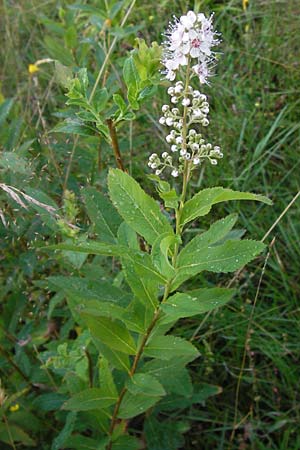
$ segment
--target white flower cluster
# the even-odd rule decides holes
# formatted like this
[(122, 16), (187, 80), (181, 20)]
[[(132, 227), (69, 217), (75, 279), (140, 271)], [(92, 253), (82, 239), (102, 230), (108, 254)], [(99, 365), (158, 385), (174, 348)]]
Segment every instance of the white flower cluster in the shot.
[(198, 166), (204, 159), (208, 159), (212, 165), (217, 165), (217, 160), (223, 157), (219, 146), (213, 146), (209, 143), (206, 143), (201, 133), (198, 133), (191, 125), (199, 124), (205, 127), (209, 124), (207, 116), (209, 112), (209, 106), (206, 96), (189, 86), (185, 90), (182, 82), (178, 81), (175, 86), (171, 86), (168, 90), (170, 97), (171, 106), (167, 105), (163, 105), (162, 110), (163, 114), (159, 120), (160, 124), (171, 128), (166, 138), (167, 143), (171, 145), (171, 154), (165, 151), (160, 157), (155, 153), (150, 156), (148, 166), (155, 171), (156, 175), (159, 175), (167, 168), (171, 169), (171, 176), (176, 177), (183, 172), (185, 161), (190, 161), (193, 167)]
[(207, 80), (211, 73), (210, 69), (215, 59), (215, 54), (211, 51), (212, 47), (218, 45), (220, 41), (215, 37), (219, 34), (213, 30), (212, 20), (213, 16), (206, 18), (203, 13), (197, 14), (190, 10), (186, 15), (181, 16), (179, 20), (175, 18), (173, 23), (170, 24), (166, 34), (166, 40), (163, 45), (164, 49), (162, 62), (166, 69), (166, 78), (172, 82), (176, 77), (176, 71), (182, 66), (187, 66), (189, 59), (192, 63), (196, 62), (192, 67), (193, 74), (197, 75), (201, 84), (207, 83)]

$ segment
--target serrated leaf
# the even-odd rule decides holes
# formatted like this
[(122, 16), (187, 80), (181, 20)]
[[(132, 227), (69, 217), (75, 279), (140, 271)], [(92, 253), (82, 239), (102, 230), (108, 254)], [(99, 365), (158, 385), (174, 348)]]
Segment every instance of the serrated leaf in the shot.
[(191, 396), (193, 391), (193, 386), (190, 378), (188, 370), (184, 367), (189, 361), (189, 356), (187, 357), (184, 355), (168, 361), (162, 360), (154, 359), (145, 363), (140, 369), (139, 373), (146, 373), (151, 375), (155, 377), (162, 385), (168, 394), (172, 393), (185, 396)]
[(53, 277), (48, 277), (49, 287), (55, 290), (61, 290), (66, 293), (80, 297), (86, 301), (91, 300), (98, 300), (101, 302), (108, 302), (117, 304), (121, 306), (127, 306), (130, 301), (131, 295), (112, 285), (111, 282), (94, 280), (72, 276), (51, 276)]
[(127, 174), (118, 169), (111, 169), (108, 178), (108, 183), (110, 195), (113, 203), (127, 224), (132, 228), (140, 235), (144, 237), (148, 243), (152, 245), (157, 237), (166, 232), (172, 235), (173, 231), (168, 221), (161, 211), (154, 199), (147, 195), (135, 180)]
[(82, 311), (81, 315), (89, 328), (92, 336), (99, 340), (109, 347), (123, 353), (131, 355), (135, 355), (137, 350), (136, 345), (131, 335), (125, 326), (119, 321), (113, 320), (109, 318), (105, 317), (94, 317)]
[(101, 241), (107, 242), (116, 243), (116, 234), (120, 225), (122, 221), (121, 217), (119, 215), (107, 197), (92, 187), (90, 187), (82, 190), (83, 199), (89, 216), (94, 226), (95, 231), (98, 235)]
[(207, 399), (212, 396), (218, 395), (222, 392), (222, 388), (218, 386), (203, 383), (197, 386), (194, 386), (194, 390), (191, 396), (186, 397), (182, 397), (174, 394), (167, 396), (161, 400), (159, 405), (159, 409), (163, 411), (169, 411), (183, 409), (188, 407), (194, 404), (203, 403)]
[(230, 189), (226, 189), (222, 187), (215, 187), (211, 188), (205, 189), (194, 195), (194, 197), (186, 202), (182, 211), (181, 218), (181, 224), (183, 225), (196, 218), (208, 214), (212, 207), (214, 205), (221, 202), (233, 200), (250, 200), (259, 201), (270, 205), (272, 204), (271, 200), (266, 197), (262, 195), (244, 192), (234, 191)]
[(144, 412), (154, 405), (160, 400), (161, 396), (153, 396), (145, 395), (141, 393), (137, 394), (131, 394), (128, 390), (124, 396), (124, 397), (119, 410), (118, 417), (122, 419), (128, 419), (136, 416)]
[(142, 276), (146, 276), (151, 279), (164, 284), (166, 282), (166, 278), (153, 267), (150, 256), (146, 253), (136, 251), (127, 247), (116, 245), (91, 241), (87, 241), (85, 242), (79, 242), (76, 244), (65, 243), (43, 247), (44, 249), (53, 250), (67, 250), (77, 252), (107, 256), (118, 256), (127, 259), (134, 264), (137, 273)]
[(231, 299), (235, 292), (235, 289), (215, 288), (209, 288), (205, 289), (199, 289), (182, 293), (177, 293), (168, 298), (167, 302), (166, 302), (160, 306), (165, 315), (160, 321), (160, 323), (167, 323), (175, 321), (181, 318), (194, 316), (195, 315), (206, 313), (226, 304)]
[(58, 132), (65, 133), (77, 134), (83, 136), (93, 136), (95, 135), (95, 131), (93, 127), (86, 125), (86, 123), (82, 121), (74, 119), (66, 119), (65, 121), (56, 125), (56, 126), (50, 131), (54, 133)]
[(86, 411), (106, 408), (112, 405), (116, 402), (118, 397), (112, 396), (108, 396), (104, 394), (101, 388), (91, 388), (80, 392), (74, 395), (68, 400), (64, 403), (62, 408), (66, 410), (77, 411)]
[(127, 381), (126, 386), (129, 392), (134, 395), (143, 394), (143, 395), (153, 397), (157, 396), (161, 397), (161, 396), (165, 395), (165, 391), (161, 384), (160, 384), (158, 380), (149, 374), (143, 374), (139, 373), (134, 375)]
[(189, 245), (181, 252), (178, 258), (178, 272), (172, 284), (172, 290), (176, 289), (184, 281), (205, 270), (217, 273), (223, 273), (234, 272), (242, 267), (252, 260), (263, 251), (266, 247), (261, 241), (247, 240), (240, 241), (232, 240), (227, 240), (224, 244), (213, 246), (203, 246), (201, 251), (191, 253), (186, 250)]
[(130, 363), (129, 356), (126, 354), (118, 351), (106, 345), (98, 339), (94, 338), (94, 343), (96, 347), (100, 352), (110, 363), (113, 367), (119, 370), (124, 372), (129, 373), (130, 369)]
[(179, 357), (184, 356), (188, 362), (192, 361), (200, 355), (199, 351), (188, 341), (184, 339), (170, 335), (164, 336), (154, 336), (145, 347), (144, 354), (150, 357), (166, 360), (170, 360)]

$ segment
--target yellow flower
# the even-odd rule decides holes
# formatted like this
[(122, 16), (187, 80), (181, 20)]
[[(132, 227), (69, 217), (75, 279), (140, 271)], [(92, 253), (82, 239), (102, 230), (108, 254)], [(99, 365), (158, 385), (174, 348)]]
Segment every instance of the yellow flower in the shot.
[(249, 5), (249, 0), (242, 0), (243, 11), (244, 10), (245, 11)]
[(10, 406), (9, 410), (12, 412), (14, 412), (18, 411), (20, 407), (18, 403), (17, 404)]
[(31, 74), (31, 75), (37, 72), (38, 70), (39, 72), (39, 69), (36, 64), (29, 64), (28, 69), (29, 74)]

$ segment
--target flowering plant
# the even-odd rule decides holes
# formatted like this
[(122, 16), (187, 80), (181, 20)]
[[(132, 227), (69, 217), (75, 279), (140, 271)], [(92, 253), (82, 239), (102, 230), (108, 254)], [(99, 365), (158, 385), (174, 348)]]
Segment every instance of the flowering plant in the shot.
[[(212, 47), (219, 43), (212, 25), (212, 19), (190, 11), (170, 25), (161, 63), (166, 67), (165, 77), (172, 83), (168, 90), (171, 105), (163, 105), (160, 123), (171, 128), (166, 138), (172, 153), (152, 154), (149, 159), (149, 165), (156, 173), (150, 177), (157, 185), (157, 190), (165, 209), (153, 197), (149, 196), (133, 178), (121, 169), (110, 169), (108, 177), (109, 198), (93, 189), (85, 190), (87, 211), (96, 228), (99, 240), (83, 238), (57, 245), (56, 249), (119, 259), (118, 274), (113, 285), (102, 279), (92, 292), (84, 280), (73, 277), (57, 277), (51, 282), (63, 288), (73, 315), (80, 326), (86, 330), (85, 344), (92, 348), (100, 381), (91, 381), (90, 386), (74, 389), (62, 408), (80, 414), (91, 410), (96, 416), (101, 429), (99, 447), (108, 450), (121, 448), (139, 449), (141, 442), (136, 433), (130, 433), (131, 419), (147, 411), (144, 422), (146, 441), (151, 427), (162, 427), (158, 419), (161, 412), (201, 402), (219, 391), (215, 388), (197, 384), (193, 387), (186, 365), (200, 356), (198, 348), (188, 341), (170, 333), (179, 319), (206, 313), (227, 303), (235, 293), (233, 289), (203, 286), (193, 290), (186, 289), (183, 284), (203, 272), (226, 273), (238, 270), (264, 250), (264, 243), (253, 240), (232, 239), (230, 233), (237, 220), (237, 214), (231, 214), (211, 224), (209, 228), (186, 243), (183, 238), (184, 229), (192, 222), (208, 214), (215, 204), (231, 200), (254, 200), (270, 204), (269, 200), (261, 195), (235, 191), (221, 187), (206, 188), (187, 199), (188, 184), (194, 170), (207, 160), (214, 166), (223, 155), (219, 147), (206, 142), (199, 127), (207, 127), (209, 107), (206, 95), (191, 86), (193, 79), (199, 84), (207, 84), (215, 57)], [(138, 73), (136, 67), (131, 64), (127, 82), (129, 104)], [(180, 194), (161, 175), (167, 176), (169, 169), (172, 176), (183, 180)]]

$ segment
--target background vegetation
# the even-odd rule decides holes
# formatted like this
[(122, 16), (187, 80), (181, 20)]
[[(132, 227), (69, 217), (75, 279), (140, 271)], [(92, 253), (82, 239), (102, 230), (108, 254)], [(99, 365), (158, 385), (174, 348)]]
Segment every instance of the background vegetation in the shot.
[[(53, 59), (72, 69), (87, 66), (95, 80), (113, 38), (118, 38), (101, 82), (122, 91), (122, 63), (138, 37), (145, 39), (148, 45), (154, 40), (161, 42), (161, 36), (171, 16), (195, 7), (206, 13), (215, 12), (216, 27), (222, 34), (220, 61), (211, 86), (203, 88), (211, 103), (210, 137), (222, 147), (225, 157), (217, 167), (204, 167), (199, 177), (193, 179), (192, 189), (217, 185), (266, 194), (274, 200), (273, 208), (249, 203), (238, 206), (240, 230), (247, 228), (251, 236), (270, 244), (269, 255), (258, 260), (233, 279), (213, 276), (210, 281), (223, 285), (239, 283), (239, 295), (227, 306), (213, 314), (184, 320), (179, 325), (178, 333), (192, 340), (203, 355), (189, 366), (193, 380), (217, 385), (219, 393), (202, 404), (176, 410), (163, 418), (175, 440), (154, 445), (152, 449), (300, 449), (299, 421), (300, 417), (299, 386), (300, 208), (296, 196), (299, 191), (299, 85), (300, 81), (299, 46), (300, 5), (297, 0), (270, 1), (250, 0), (184, 2), (180, 1), (137, 1), (125, 25), (120, 27), (127, 2), (103, 1), (47, 1), (23, 0), (19, 2), (2, 0), (1, 21), (0, 165), (1, 183), (14, 187), (43, 203), (57, 208), (57, 218), (19, 193), (23, 206), (5, 190), (0, 193), (1, 280), (0, 359), (2, 419), (0, 426), (1, 448), (40, 448), (45, 449), (82, 448), (64, 441), (65, 436), (81, 426), (61, 409), (62, 397), (56, 392), (62, 380), (68, 385), (75, 366), (78, 372), (87, 370), (89, 355), (84, 353), (85, 337), (70, 315), (62, 293), (47, 277), (59, 274), (89, 275), (91, 279), (116, 276), (115, 268), (73, 254), (55, 255), (36, 249), (46, 240), (53, 243), (71, 237), (80, 230), (88, 232), (90, 225), (80, 188), (91, 186), (103, 191), (108, 167), (116, 166), (111, 148), (94, 136), (75, 137), (70, 133), (54, 133), (53, 129), (65, 115), (64, 72), (55, 62), (35, 63), (44, 59)], [(164, 131), (157, 122), (166, 87), (160, 85), (156, 95), (145, 102), (137, 114), (137, 120), (118, 130), (123, 164), (149, 190), (154, 188), (145, 176), (147, 156), (164, 150)], [(213, 213), (221, 217), (222, 206)], [(174, 430), (185, 432), (183, 440)], [(209, 224), (201, 223), (203, 229)]]

